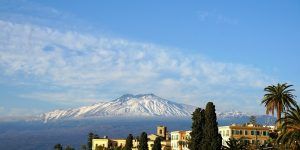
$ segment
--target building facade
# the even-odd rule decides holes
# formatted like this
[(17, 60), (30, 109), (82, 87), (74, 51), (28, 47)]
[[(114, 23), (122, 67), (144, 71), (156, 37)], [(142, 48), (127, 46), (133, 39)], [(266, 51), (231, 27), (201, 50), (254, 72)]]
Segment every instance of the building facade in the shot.
[[(161, 143), (162, 149), (163, 150), (171, 150), (171, 142), (169, 139), (169, 135), (167, 131), (167, 127), (163, 126), (159, 126), (158, 125), (156, 134), (152, 134), (148, 135), (148, 149), (151, 150), (152, 150), (154, 144), (154, 140), (158, 137), (162, 139)], [(96, 147), (101, 147), (105, 148), (112, 147), (125, 147), (126, 141), (126, 139), (109, 139), (108, 137), (104, 137), (104, 138), (93, 139), (92, 144), (92, 150), (96, 150)], [(137, 139), (134, 139), (133, 142), (133, 150), (137, 150), (138, 148), (139, 143)]]
[(241, 139), (246, 142), (252, 144), (257, 144), (262, 145), (260, 144), (265, 144), (269, 138), (269, 133), (271, 129), (269, 126), (265, 126), (250, 124), (239, 125), (233, 124), (234, 125), (226, 126), (220, 126), (219, 129), (219, 133), (221, 134), (222, 138), (222, 145), (227, 146), (226, 141), (227, 141), (231, 138), (237, 139)]
[(171, 149), (174, 150), (189, 150), (188, 147), (188, 141), (190, 138), (190, 132), (192, 131), (175, 131), (171, 132)]

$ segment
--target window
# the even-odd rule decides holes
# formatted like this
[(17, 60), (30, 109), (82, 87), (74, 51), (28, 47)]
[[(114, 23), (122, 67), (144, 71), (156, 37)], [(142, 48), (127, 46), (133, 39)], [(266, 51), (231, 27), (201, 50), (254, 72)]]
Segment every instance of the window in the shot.
[(238, 135), (240, 134), (240, 131), (238, 130), (236, 130), (235, 134)]
[(244, 133), (246, 135), (248, 135), (248, 131), (246, 129)]
[(229, 136), (229, 130), (226, 131), (226, 136)]
[(235, 133), (235, 130), (232, 130), (232, 135), (236, 134)]
[(263, 136), (266, 136), (266, 131), (263, 131)]
[(174, 140), (178, 140), (178, 135), (176, 135), (176, 139)]
[(260, 131), (256, 131), (256, 135), (260, 135)]
[(243, 134), (242, 131), (241, 129), (239, 134), (242, 135)]
[(255, 133), (252, 129), (251, 134), (252, 135), (256, 134)]
[(160, 128), (159, 133), (162, 134), (162, 130)]

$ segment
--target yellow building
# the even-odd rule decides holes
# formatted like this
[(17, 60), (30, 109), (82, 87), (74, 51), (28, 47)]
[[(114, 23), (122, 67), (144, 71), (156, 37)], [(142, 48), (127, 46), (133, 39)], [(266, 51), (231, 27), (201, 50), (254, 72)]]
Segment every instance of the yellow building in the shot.
[(157, 126), (157, 135), (161, 137), (163, 137), (163, 139), (166, 139), (167, 137), (167, 127), (165, 126)]
[[(168, 137), (169, 137), (167, 130), (167, 127), (163, 126), (158, 126), (157, 129), (157, 134), (150, 134), (148, 137), (148, 149), (151, 150), (154, 144), (154, 140), (158, 137), (160, 137), (164, 140), (161, 141), (162, 149), (163, 150), (170, 150), (171, 148), (171, 142)], [(126, 139), (110, 139), (107, 137), (103, 137), (105, 138), (93, 139), (92, 144), (92, 150), (96, 150), (96, 147), (100, 146), (103, 147), (107, 148), (110, 147), (125, 147), (126, 141)], [(133, 142), (133, 150), (137, 150), (137, 148), (139, 144), (137, 139), (134, 139)]]
[(222, 145), (226, 145), (226, 141), (227, 141), (231, 138), (240, 139), (244, 140), (246, 142), (253, 144), (265, 144), (269, 138), (269, 133), (271, 129), (271, 127), (267, 126), (256, 125), (252, 124), (239, 125), (233, 124), (234, 125), (226, 126), (220, 126), (219, 129), (219, 133), (221, 134), (222, 138)]
[[(92, 140), (92, 150), (96, 150), (96, 147), (102, 147), (106, 148), (111, 147), (125, 147), (126, 141), (126, 139), (110, 139), (106, 137), (105, 138), (101, 138), (95, 139)], [(137, 149), (138, 142), (135, 138), (133, 141), (133, 149)]]

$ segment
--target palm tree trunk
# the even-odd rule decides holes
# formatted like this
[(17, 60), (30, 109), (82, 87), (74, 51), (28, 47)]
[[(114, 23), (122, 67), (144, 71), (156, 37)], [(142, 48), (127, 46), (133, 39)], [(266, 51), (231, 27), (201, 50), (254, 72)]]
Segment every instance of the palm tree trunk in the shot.
[(279, 127), (281, 127), (281, 122), (282, 124), (281, 120), (282, 106), (279, 104), (277, 104), (277, 120), (279, 120), (277, 124), (276, 125), (277, 129)]

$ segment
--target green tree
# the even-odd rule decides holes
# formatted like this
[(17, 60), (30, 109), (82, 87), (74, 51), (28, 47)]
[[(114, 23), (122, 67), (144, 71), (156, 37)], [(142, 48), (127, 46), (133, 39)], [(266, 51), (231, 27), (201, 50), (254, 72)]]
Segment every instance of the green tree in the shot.
[(87, 146), (88, 150), (92, 150), (92, 141), (94, 137), (94, 135), (91, 131), (88, 135), (88, 139)]
[(68, 145), (69, 146), (66, 146), (65, 150), (76, 150), (74, 148)]
[(139, 143), (138, 150), (148, 150), (148, 142), (147, 133), (146, 132), (142, 132), (140, 138), (139, 139)]
[(132, 150), (133, 145), (132, 140), (133, 142), (133, 138), (132, 134), (129, 134), (126, 140), (125, 149), (126, 150)]
[(205, 113), (204, 109), (198, 108), (196, 108), (192, 115), (192, 130), (190, 134), (191, 138), (190, 140), (189, 138), (189, 143), (188, 145), (189, 149), (194, 150), (201, 150), (201, 146), (203, 138), (203, 131), (205, 123)]
[(100, 146), (96, 146), (95, 150), (106, 150), (109, 149), (104, 147), (100, 145), (98, 145)]
[[(262, 101), (261, 104), (264, 104), (266, 108), (266, 114), (270, 114), (274, 115), (274, 111), (278, 112), (277, 113), (277, 119), (280, 119), (281, 117), (281, 113), (286, 110), (288, 110), (291, 106), (296, 105), (295, 96), (292, 92), (296, 90), (289, 88), (293, 86), (294, 85), (289, 85), (286, 83), (282, 84), (278, 83), (279, 84), (275, 85), (268, 86), (263, 90), (267, 93), (265, 93)], [(281, 120), (278, 122), (280, 126), (281, 124)]]
[(213, 103), (212, 102), (208, 102), (205, 109), (205, 120), (204, 131), (204, 135), (202, 147), (203, 150), (220, 150), (222, 146), (222, 138), (220, 134), (218, 132), (218, 126), (217, 119), (215, 111), (215, 107)]
[(152, 150), (161, 150), (162, 149), (161, 142), (161, 137), (156, 137), (155, 142), (154, 140), (154, 144)]
[(54, 147), (54, 150), (62, 150), (63, 148), (64, 147), (60, 144), (56, 144)]
[(257, 116), (250, 116), (249, 121), (249, 123), (253, 124), (257, 124), (256, 117)]
[(281, 131), (276, 141), (277, 141), (278, 145), (280, 143), (289, 147), (291, 147), (294, 149), (300, 149), (300, 109), (298, 105), (297, 104), (294, 108), (292, 107), (283, 114), (285, 114), (284, 117), (279, 119), (278, 122), (283, 122), (281, 127), (280, 130)]
[[(187, 145), (187, 142), (182, 140), (178, 141), (177, 143), (180, 147), (181, 150), (182, 148), (183, 147)], [(188, 140), (188, 139), (187, 138), (187, 140)]]
[(243, 140), (239, 139), (240, 140), (233, 139), (235, 138), (230, 138), (229, 141), (226, 141), (227, 146), (225, 146), (224, 145), (223, 150), (247, 150), (247, 143), (243, 142)]
[(111, 149), (115, 150), (122, 150), (122, 147), (120, 146), (116, 146)]

